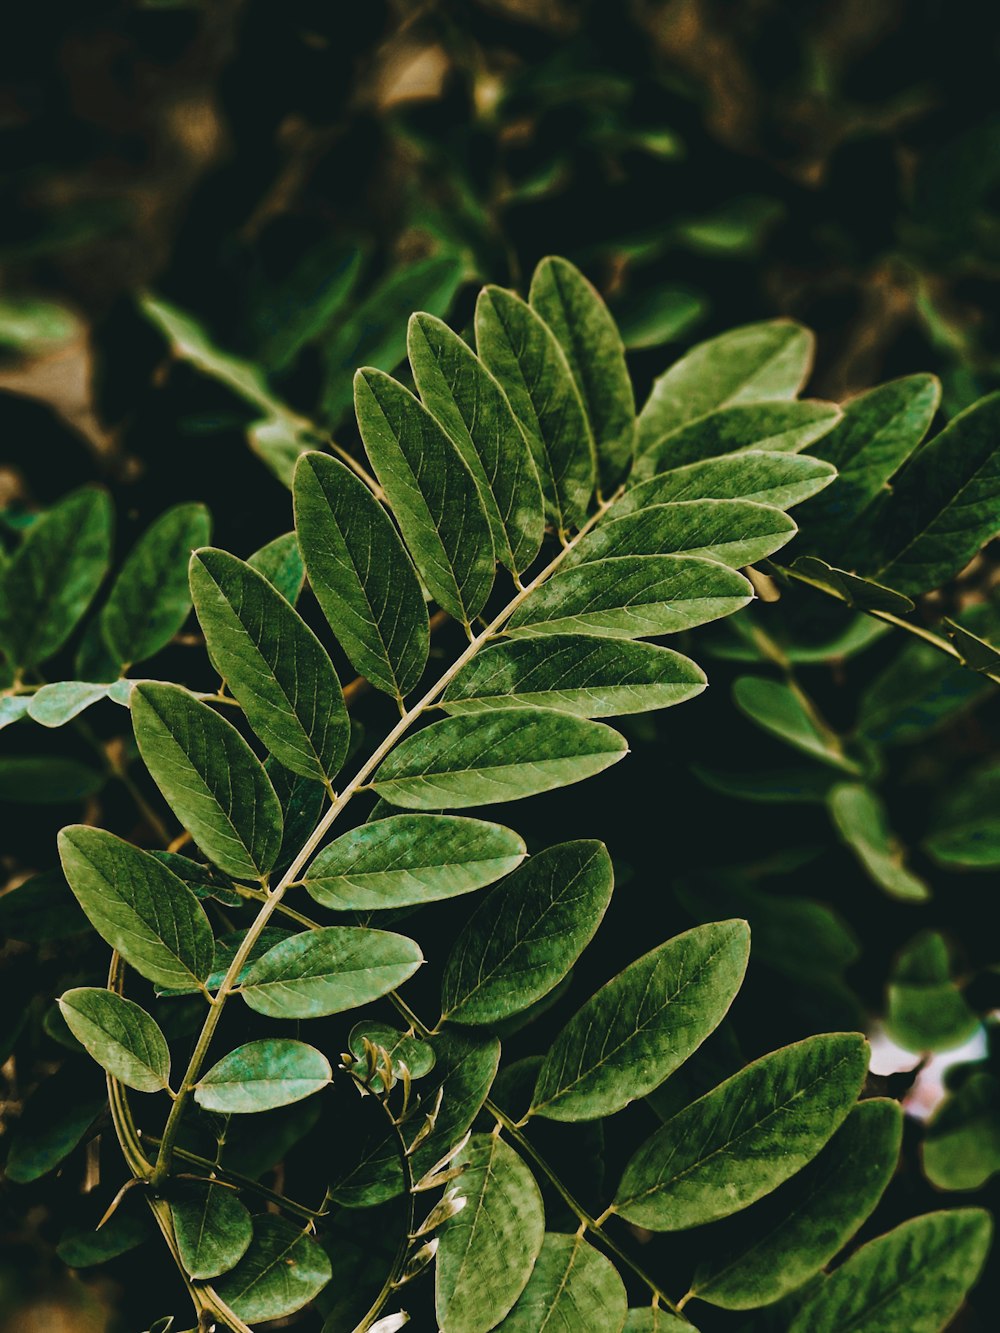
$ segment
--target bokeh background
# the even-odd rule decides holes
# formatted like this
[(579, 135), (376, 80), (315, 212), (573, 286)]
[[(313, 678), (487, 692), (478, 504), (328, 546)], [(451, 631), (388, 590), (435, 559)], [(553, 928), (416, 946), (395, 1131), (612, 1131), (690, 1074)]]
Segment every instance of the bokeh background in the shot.
[[(171, 503), (197, 498), (214, 510), (216, 543), (243, 554), (289, 528), (286, 474), (297, 440), (247, 438), (261, 384), (312, 430), (351, 446), (350, 381), (356, 364), (396, 365), (411, 309), (430, 309), (464, 327), (482, 281), (520, 285), (545, 253), (566, 254), (600, 287), (623, 327), (640, 401), (652, 378), (692, 342), (745, 321), (789, 314), (817, 330), (819, 355), (810, 394), (838, 399), (894, 375), (929, 369), (942, 377), (946, 418), (1000, 384), (1000, 120), (997, 12), (981, 0), (452, 0), (422, 4), (318, 0), (100, 3), (24, 5), (0, 48), (0, 522), (14, 532), (20, 515), (91, 479), (111, 488), (119, 517), (119, 550)], [(730, 714), (723, 661), (717, 702), (632, 735), (630, 771), (513, 815), (517, 827), (543, 841), (598, 834), (612, 847), (622, 884), (592, 976), (600, 981), (655, 939), (691, 923), (691, 876), (704, 870), (706, 837), (787, 877), (812, 846), (808, 888), (848, 923), (812, 980), (761, 964), (744, 1008), (744, 1047), (763, 1050), (822, 1027), (864, 1025), (880, 1009), (890, 956), (921, 922), (898, 919), (830, 838), (823, 812), (743, 805), (705, 792), (689, 765), (725, 766), (735, 746), (760, 744)], [(0, 1326), (4, 1333), (129, 1333), (178, 1303), (165, 1255), (152, 1245), (81, 1279), (66, 1277), (54, 1246), (81, 1210), (98, 1161), (89, 1149), (55, 1178), (0, 1194)], [(44, 1019), (66, 957), (16, 940), (0, 952), (0, 1047), (7, 1058), (29, 999), (33, 1063), (8, 1066), (1, 1117), (16, 1124), (24, 1093), (66, 1056)], [(926, 814), (921, 789), (994, 752), (998, 720), (987, 702), (945, 739), (894, 767), (897, 829), (918, 841)], [(50, 867), (55, 829), (81, 814), (77, 805), (23, 806), (0, 773), (2, 879)], [(975, 929), (988, 905), (983, 887), (940, 875), (932, 924), (952, 932), (972, 973), (985, 961)], [(166, 301), (194, 319), (203, 362), (226, 354), (254, 368), (249, 396), (174, 353), (150, 299)], [(911, 1158), (882, 1222), (939, 1202)], [(829, 672), (815, 686), (837, 721), (851, 670), (876, 675), (890, 651), (876, 645), (875, 665)], [(763, 925), (774, 958), (811, 943), (797, 917)], [(91, 815), (128, 831), (110, 795)], [(998, 1005), (995, 977), (979, 983), (978, 1011)], [(987, 1297), (961, 1327), (989, 1328)], [(879, 940), (847, 957), (842, 940)], [(161, 673), (184, 672), (182, 649)]]

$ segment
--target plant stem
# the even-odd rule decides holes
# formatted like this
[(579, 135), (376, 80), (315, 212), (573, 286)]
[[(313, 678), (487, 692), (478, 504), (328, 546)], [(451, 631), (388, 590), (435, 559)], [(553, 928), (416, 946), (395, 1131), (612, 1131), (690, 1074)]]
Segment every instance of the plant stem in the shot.
[(166, 1123), (151, 1183), (153, 1188), (160, 1187), (169, 1173), (172, 1151), (184, 1112), (196, 1086), (200, 1072), (227, 1000), (262, 931), (279, 906), (286, 891), (298, 878), (336, 820), (357, 792), (365, 786), (386, 757), (426, 710), (430, 708), (467, 663), (500, 631), (524, 600), (554, 572), (573, 548), (600, 519), (621, 493), (621, 489), (589, 518), (576, 535), (523, 590), (519, 591), (413, 706), (404, 711), (398, 722), (333, 801), (276, 886), (269, 890), (255, 921), (248, 929), (213, 999)]
[[(654, 1295), (675, 1313), (679, 1313), (678, 1308), (654, 1280), (623, 1250), (603, 1231), (603, 1223), (609, 1214), (605, 1213), (599, 1220), (591, 1216), (571, 1193), (515, 1122), (492, 1099), (486, 1098), (483, 1104), (485, 1110), (495, 1118), (526, 1156), (531, 1158), (584, 1228), (592, 1233), (606, 1248), (635, 1273)], [(395, 990), (387, 996), (413, 1029), (425, 1038), (433, 1035), (430, 1030)]]
[[(793, 568), (775, 565), (774, 570), (783, 578), (812, 588), (831, 598), (862, 612), (872, 618), (892, 626), (920, 639), (947, 656), (971, 670), (962, 655), (951, 642), (923, 626), (904, 619), (892, 613), (863, 607), (856, 607), (844, 596), (833, 589)], [(1000, 673), (987, 671), (977, 671), (977, 673), (1000, 685)]]

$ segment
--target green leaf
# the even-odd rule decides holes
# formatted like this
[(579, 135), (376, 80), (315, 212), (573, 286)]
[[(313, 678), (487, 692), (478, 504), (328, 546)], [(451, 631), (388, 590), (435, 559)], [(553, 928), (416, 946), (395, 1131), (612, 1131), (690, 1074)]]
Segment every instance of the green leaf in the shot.
[(247, 563), (266, 578), (291, 605), (295, 605), (302, 590), (305, 577), (305, 569), (295, 532), (288, 532), (274, 539), (248, 557)]
[(74, 681), (63, 681), (44, 686), (25, 700), (27, 715), (42, 726), (57, 728), (63, 726), (93, 704), (108, 696), (114, 685)]
[(586, 717), (620, 716), (668, 707), (699, 695), (708, 683), (702, 669), (689, 659), (669, 649), (645, 643), (583, 635), (556, 635), (518, 640), (495, 644), (473, 658), (448, 686), (442, 698), (442, 708), (453, 715), (524, 706), (552, 708)]
[(288, 769), (304, 777), (328, 781), (335, 777), (347, 755), (350, 737), (350, 720), (334, 668), (321, 643), (286, 599), (262, 576), (241, 560), (221, 550), (207, 548), (194, 553), (190, 568), (191, 591), (210, 659), (243, 710), (249, 724), (279, 762)]
[(204, 374), (224, 384), (233, 393), (262, 412), (266, 417), (281, 418), (290, 416), (287, 408), (273, 395), (259, 369), (251, 363), (218, 348), (195, 318), (162, 300), (147, 296), (140, 299), (141, 310), (167, 339), (174, 355), (189, 362)]
[(698, 1333), (686, 1317), (676, 1316), (661, 1307), (646, 1307), (629, 1310), (623, 1333)]
[(845, 783), (833, 787), (828, 798), (831, 815), (842, 840), (852, 850), (870, 878), (890, 896), (905, 901), (923, 901), (930, 897), (930, 889), (922, 879), (907, 869), (903, 862), (903, 850), (892, 834), (883, 805), (875, 793), (861, 784)]
[(390, 372), (404, 359), (406, 351), (406, 322), (413, 310), (422, 310), (444, 318), (466, 275), (465, 261), (457, 251), (445, 251), (396, 269), (376, 284), (322, 348), (325, 376), (322, 410), (330, 426), (337, 426), (352, 403), (352, 376), (359, 365), (371, 365)]
[(838, 562), (851, 551), (852, 540), (857, 540), (857, 527), (865, 522), (865, 512), (882, 493), (896, 471), (916, 449), (924, 437), (940, 404), (940, 382), (932, 375), (918, 374), (891, 381), (847, 401), (842, 420), (811, 449), (812, 453), (837, 467), (837, 480), (803, 512), (803, 527), (811, 546)]
[(438, 1231), (439, 1243), (436, 1257), (435, 1296), (437, 1319), (442, 1333), (489, 1333), (510, 1311), (527, 1284), (544, 1240), (544, 1214), (541, 1194), (530, 1170), (512, 1148), (493, 1134), (475, 1134), (452, 1164), (464, 1170), (456, 1185), (456, 1197), (464, 1201), (462, 1210), (448, 1219)]
[(189, 557), (195, 548), (206, 545), (210, 538), (211, 520), (207, 509), (199, 504), (181, 504), (169, 509), (157, 519), (135, 544), (115, 580), (101, 614), (101, 628), (108, 647), (124, 670), (134, 663), (150, 658), (166, 646), (183, 625), (192, 606), (187, 575)]
[(69, 1268), (80, 1269), (103, 1264), (133, 1250), (150, 1238), (153, 1230), (145, 1217), (131, 1215), (120, 1209), (97, 1230), (86, 1228), (69, 1228), (62, 1236), (55, 1250), (59, 1258)]
[(212, 967), (215, 945), (207, 916), (190, 889), (156, 858), (103, 830), (75, 824), (61, 831), (57, 842), (65, 876), (82, 909), (99, 935), (145, 978), (166, 987), (201, 986)]
[(1000, 392), (985, 397), (952, 420), (947, 427), (914, 454), (873, 516), (876, 550), (872, 570), (882, 582), (911, 595), (939, 587), (959, 572), (1000, 529)]
[(20, 720), (27, 715), (33, 696), (21, 695), (23, 696), (0, 696), (0, 730)]
[(22, 1185), (37, 1180), (59, 1165), (77, 1147), (100, 1114), (106, 1110), (107, 1098), (103, 1077), (97, 1082), (98, 1070), (92, 1065), (81, 1078), (81, 1064), (71, 1060), (53, 1075), (45, 1079), (26, 1101), (20, 1118), (11, 1134), (4, 1172), (8, 1181)]
[(617, 518), (653, 504), (704, 499), (741, 499), (785, 509), (800, 503), (829, 485), (836, 473), (831, 465), (807, 455), (748, 448), (735, 453), (725, 454), (673, 468), (629, 489), (615, 504), (613, 514)]
[(867, 1099), (856, 1106), (819, 1155), (797, 1175), (738, 1217), (722, 1223), (705, 1236), (705, 1248), (712, 1256), (698, 1266), (690, 1292), (705, 1302), (728, 1309), (751, 1309), (773, 1303), (800, 1286), (832, 1260), (874, 1210), (893, 1174), (899, 1156), (903, 1116), (898, 1104), (886, 1099)]
[(241, 1260), (251, 1244), (254, 1229), (250, 1214), (234, 1190), (218, 1184), (200, 1184), (185, 1188), (183, 1194), (171, 1202), (170, 1209), (176, 1243), (181, 1262), (188, 1276), (197, 1280), (214, 1278), (231, 1270)]
[(815, 557), (803, 556), (793, 561), (793, 569), (813, 584), (831, 590), (850, 606), (866, 611), (883, 611), (899, 616), (905, 616), (914, 609), (914, 604), (907, 596), (872, 580), (863, 578), (844, 570), (834, 567)]
[(969, 1074), (960, 1087), (942, 1102), (928, 1124), (922, 1148), (923, 1165), (926, 1176), (936, 1188), (951, 1191), (979, 1189), (1000, 1170), (1000, 1080), (984, 1068)]
[(745, 450), (795, 453), (814, 443), (835, 427), (842, 414), (836, 405), (818, 400), (764, 402), (725, 407), (681, 426), (650, 444), (638, 457), (632, 476), (634, 482), (684, 466)]
[(315, 1093), (332, 1081), (332, 1070), (326, 1057), (315, 1048), (299, 1041), (282, 1038), (267, 1038), (249, 1042), (233, 1050), (202, 1075), (195, 1089), (195, 1101), (205, 1110), (228, 1114), (256, 1113), (297, 1102)]
[(328, 1256), (303, 1228), (280, 1216), (261, 1214), (254, 1219), (252, 1243), (237, 1267), (213, 1284), (216, 1294), (246, 1323), (266, 1322), (291, 1314), (309, 1304), (329, 1282), (332, 1270)]
[(601, 296), (579, 270), (565, 259), (549, 256), (539, 263), (532, 278), (529, 298), (531, 306), (553, 331), (566, 357), (589, 420), (596, 447), (601, 481), (607, 491), (615, 485), (631, 460), (635, 433), (635, 403), (621, 335)]
[(613, 869), (605, 846), (596, 840), (563, 843), (538, 853), (488, 895), (459, 934), (446, 965), (442, 985), (442, 1019), (467, 1024), (489, 1024), (518, 1013), (546, 995), (562, 980), (594, 935), (606, 911), (613, 889)]
[(729, 405), (795, 397), (804, 384), (812, 364), (814, 338), (808, 330), (788, 320), (775, 320), (743, 326), (697, 345), (657, 379), (639, 418), (639, 448), (642, 452), (669, 433), (696, 418)]
[(989, 1214), (978, 1208), (928, 1213), (908, 1221), (860, 1248), (820, 1287), (817, 1295), (800, 1309), (788, 1333), (896, 1333), (905, 1328), (908, 1333), (941, 1333), (950, 1323), (980, 1273), (990, 1247), (992, 1224)]
[(70, 494), (32, 523), (15, 552), (0, 571), (0, 647), (6, 652), (12, 665), (19, 668), (33, 667), (54, 655), (65, 643), (90, 604), (107, 571), (111, 555), (113, 512), (107, 493), (88, 487)]
[(764, 803), (824, 804), (836, 777), (827, 771), (813, 768), (753, 770), (739, 773), (725, 772), (694, 763), (691, 767), (692, 773), (710, 789), (735, 799)]
[(583, 1333), (621, 1333), (627, 1312), (627, 1299), (624, 1286), (614, 1266), (580, 1237), (548, 1232), (524, 1290), (511, 1312), (498, 1327), (503, 1333), (535, 1333), (550, 1326)]
[(936, 931), (927, 930), (920, 933), (905, 946), (896, 960), (890, 978), (887, 996), (886, 1030), (893, 1041), (905, 1049), (917, 1052), (947, 1051), (963, 1045), (978, 1030), (979, 1022), (952, 976), (948, 948), (944, 937)]
[(37, 873), (0, 895), (0, 934), (6, 938), (36, 943), (72, 938), (88, 931), (88, 922), (72, 898), (67, 896), (65, 878), (59, 870)]
[(636, 960), (588, 1000), (554, 1041), (542, 1065), (532, 1100), (531, 1113), (562, 1121), (590, 1120), (614, 1113), (656, 1088), (699, 1047), (723, 1019), (742, 983), (749, 952), (749, 932), (745, 921), (733, 920), (696, 927), (668, 941)]
[(293, 363), (304, 346), (314, 341), (329, 329), (348, 301), (357, 283), (364, 258), (363, 250), (356, 244), (345, 244), (340, 236), (335, 235), (310, 245), (292, 270), (278, 283), (258, 283), (259, 292), (251, 309), (251, 324), (258, 356), (271, 373), (280, 373)]
[(525, 844), (515, 832), (497, 824), (455, 816), (406, 813), (370, 822), (345, 834), (318, 853), (303, 878), (303, 885), (316, 901), (334, 910), (372, 910), (401, 907), (453, 897), (484, 887), (512, 871), (525, 856)]
[(170, 1055), (166, 1040), (157, 1024), (138, 1004), (106, 989), (86, 987), (66, 991), (58, 1002), (60, 1011), (71, 1032), (99, 1065), (127, 1086), (141, 1092), (160, 1092), (169, 1086)]
[[(410, 1159), (414, 1178), (418, 1180), (448, 1152), (471, 1126), (491, 1088), (499, 1063), (500, 1043), (493, 1037), (452, 1029), (429, 1039), (435, 1058), (433, 1069), (420, 1084), (421, 1105), (428, 1111), (435, 1107), (441, 1089), (440, 1107), (432, 1131), (423, 1138)], [(329, 1186), (331, 1201), (353, 1208), (368, 1207), (398, 1196), (404, 1189), (396, 1131), (386, 1130), (383, 1114), (377, 1113), (375, 1134), (361, 1146), (354, 1162), (345, 1151), (336, 1165)], [(413, 1123), (414, 1134), (422, 1127), (418, 1118)]]
[(315, 449), (316, 442), (312, 435), (306, 432), (307, 424), (287, 415), (276, 418), (268, 418), (252, 423), (246, 430), (247, 441), (252, 452), (256, 454), (283, 486), (291, 488), (295, 469), (301, 455)]
[(813, 1159), (846, 1118), (861, 1089), (868, 1067), (868, 1043), (858, 1034), (829, 1034), (812, 1037), (764, 1056), (679, 1112), (639, 1148), (626, 1167), (615, 1198), (614, 1211), (630, 1221), (654, 1231), (680, 1230), (725, 1217), (764, 1197)]
[(517, 799), (589, 778), (624, 757), (628, 750), (624, 738), (607, 726), (545, 709), (520, 708), (442, 720), (405, 739), (383, 762), (373, 779), (372, 788), (389, 803), (409, 809), (461, 808)]
[(136, 740), (144, 763), (169, 805), (204, 853), (224, 871), (238, 878), (259, 878), (272, 867), (281, 843), (282, 816), (277, 797), (264, 769), (244, 739), (231, 724), (179, 686), (146, 681), (133, 688), (131, 706)]
[(558, 573), (523, 602), (508, 622), (508, 632), (516, 636), (580, 633), (616, 638), (640, 638), (675, 633), (732, 613), (752, 600), (752, 587), (743, 576), (713, 561), (678, 555), (616, 557)]
[[(352, 1028), (348, 1038), (348, 1047), (357, 1060), (365, 1060), (365, 1040), (381, 1047), (390, 1055), (394, 1065), (405, 1064), (412, 1078), (422, 1078), (433, 1069), (435, 1062), (434, 1049), (427, 1040), (402, 1033), (386, 1024), (363, 1019)], [(371, 1084), (377, 1089), (381, 1088), (381, 1081), (376, 1075)]]
[(755, 724), (789, 745), (828, 765), (853, 773), (859, 772), (857, 764), (844, 753), (838, 737), (823, 730), (807, 709), (801, 698), (788, 684), (755, 676), (742, 676), (735, 681), (732, 688), (733, 700), (739, 710)]
[(989, 762), (963, 775), (962, 781), (952, 790), (945, 793), (938, 808), (933, 811), (930, 831), (924, 842), (924, 847), (937, 862), (945, 866), (968, 868), (992, 868), (1000, 866), (1000, 825), (996, 814), (1000, 797), (1000, 762)]
[(490, 525), (475, 478), (449, 436), (424, 406), (403, 386), (383, 372), (368, 368), (357, 371), (355, 378), (355, 405), (360, 432), (368, 455), (422, 579), (439, 606), (467, 626), (484, 606), (494, 581), (495, 561)]
[(537, 471), (525, 438), (500, 385), (464, 341), (441, 321), (423, 313), (412, 315), (408, 330), (408, 351), (413, 374), (422, 401), (450, 437), (476, 479), (491, 528), (498, 559), (514, 573), (521, 573), (538, 555), (544, 528), (543, 501)]
[(567, 358), (549, 326), (516, 294), (494, 286), (485, 287), (477, 300), (475, 321), (478, 355), (503, 387), (532, 452), (548, 507), (560, 532), (579, 525), (587, 511), (595, 485), (596, 465), (593, 435)]
[(241, 995), (254, 1011), (276, 1018), (314, 1018), (363, 1006), (393, 990), (415, 973), (424, 959), (417, 945), (409, 938), (390, 932), (347, 926), (334, 926), (304, 932), (278, 943), (254, 963), (241, 986)]
[(797, 534), (796, 523), (778, 508), (741, 500), (707, 500), (655, 504), (619, 518), (613, 508), (610, 521), (606, 521), (587, 534), (563, 561), (563, 569), (614, 557), (649, 557), (677, 554), (714, 560), (734, 568), (752, 564), (776, 552)]
[(973, 670), (988, 673), (997, 673), (1000, 669), (1000, 649), (974, 634), (957, 622), (947, 617), (942, 617), (942, 623), (948, 638), (959, 653), (964, 664)]
[(381, 690), (401, 698), (417, 683), (426, 664), (429, 644), (428, 615), (417, 576), (389, 516), (365, 485), (341, 464), (314, 451), (304, 456), (296, 470), (294, 489), (296, 529), (310, 584), (330, 625), (355, 669)]
[(106, 774), (76, 760), (55, 756), (31, 756), (17, 755), (0, 757), (0, 801), (30, 804), (59, 804), (79, 801), (100, 791), (106, 783)]
[(704, 319), (708, 311), (708, 302), (700, 294), (681, 288), (657, 284), (630, 292), (624, 303), (616, 302), (615, 315), (625, 346), (629, 351), (657, 347), (681, 339)]

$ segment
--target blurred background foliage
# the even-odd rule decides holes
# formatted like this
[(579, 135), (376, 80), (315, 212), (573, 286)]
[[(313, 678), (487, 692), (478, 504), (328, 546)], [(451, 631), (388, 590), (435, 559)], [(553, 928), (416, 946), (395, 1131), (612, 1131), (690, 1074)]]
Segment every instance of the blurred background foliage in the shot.
[[(81, 3), (26, 6), (0, 50), (0, 514), (9, 537), (76, 484), (98, 479), (116, 498), (119, 555), (171, 503), (199, 499), (214, 511), (214, 542), (244, 555), (289, 528), (289, 462), (312, 440), (352, 445), (351, 376), (357, 364), (397, 365), (411, 309), (429, 309), (464, 327), (481, 281), (518, 284), (545, 253), (568, 255), (598, 284), (622, 324), (640, 403), (652, 378), (692, 342), (745, 321), (789, 314), (818, 331), (814, 395), (839, 400), (879, 381), (920, 369), (941, 376), (944, 420), (1000, 383), (1000, 117), (996, 12), (979, 0), (827, 0), (465, 0), (347, 5), (326, 0)], [(747, 1057), (820, 1029), (861, 1025), (916, 1051), (909, 1071), (888, 1056), (875, 1088), (909, 1098), (907, 1151), (880, 1229), (957, 1191), (997, 1206), (999, 1062), (980, 1019), (1000, 1007), (995, 932), (982, 930), (996, 892), (997, 705), (991, 684), (794, 587), (738, 625), (706, 635), (715, 655), (711, 690), (700, 705), (625, 725), (635, 748), (628, 775), (533, 803), (534, 847), (591, 831), (608, 841), (621, 883), (598, 956), (583, 959), (580, 995), (636, 955), (636, 945), (706, 918), (746, 914), (755, 935), (750, 982), (724, 1031), (684, 1075), (699, 1092)], [(56, 1245), (73, 1261), (72, 1228), (93, 1226), (103, 1148), (92, 1138), (53, 1177), (2, 1189), (0, 1327), (6, 1333), (131, 1329), (179, 1301), (156, 1246), (148, 1268), (129, 1253), (82, 1282), (65, 1276)], [(47, 1079), (69, 1055), (49, 997), (90, 966), (70, 918), (52, 942), (53, 898), (42, 888), (2, 919), (0, 1058), (8, 1061), (3, 1120), (15, 1129), (31, 1090), (91, 1105), (72, 1059), (67, 1092)], [(52, 867), (55, 829), (80, 815), (140, 838), (124, 787), (29, 806), (0, 766), (3, 878), (8, 888)], [(763, 723), (747, 675), (794, 687), (861, 770), (822, 757), (786, 710), (781, 728)], [(940, 1015), (950, 1017), (944, 1046), (971, 1039), (970, 1060), (947, 1074), (952, 1093), (926, 1142), (921, 1117), (940, 1100), (919, 1060), (941, 1047)], [(946, 610), (988, 619), (996, 572), (987, 559), (944, 595)], [(6, 752), (89, 755), (80, 737), (6, 731)], [(986, 1329), (997, 1279), (963, 1318), (962, 1328)], [(114, 704), (100, 704), (93, 726), (103, 739), (122, 729)], [(184, 644), (168, 649), (160, 675), (184, 679)], [(982, 828), (974, 864), (953, 829)], [(718, 831), (718, 852), (705, 864), (705, 833)]]

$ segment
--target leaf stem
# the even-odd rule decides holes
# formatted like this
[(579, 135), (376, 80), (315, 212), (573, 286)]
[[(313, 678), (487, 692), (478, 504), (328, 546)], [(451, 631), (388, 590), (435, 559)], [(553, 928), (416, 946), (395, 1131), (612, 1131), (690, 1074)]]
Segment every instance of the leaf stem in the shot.
[[(525, 1155), (529, 1156), (538, 1168), (545, 1176), (584, 1229), (590, 1232), (646, 1285), (654, 1296), (676, 1314), (680, 1311), (660, 1287), (603, 1229), (602, 1224), (610, 1214), (610, 1209), (595, 1219), (571, 1193), (515, 1122), (495, 1103), (488, 1097), (484, 1102), (484, 1109), (494, 1117)], [(433, 1034), (430, 1030), (395, 990), (387, 996), (407, 1022), (425, 1038)]]
[[(862, 612), (872, 618), (892, 626), (924, 641), (937, 650), (971, 670), (964, 658), (951, 642), (923, 626), (905, 619), (892, 613), (876, 609), (856, 606), (837, 591), (791, 567), (774, 565), (775, 572), (783, 578), (812, 588), (831, 598)], [(995, 683), (1000, 684), (1000, 672), (976, 671)]]
[(405, 710), (397, 723), (332, 802), (276, 886), (269, 890), (255, 920), (248, 929), (212, 1001), (166, 1123), (150, 1183), (154, 1189), (161, 1186), (169, 1173), (172, 1153), (182, 1118), (195, 1087), (226, 1002), (261, 933), (279, 906), (286, 891), (296, 881), (336, 820), (359, 790), (363, 789), (386, 757), (426, 710), (430, 708), (467, 663), (499, 632), (526, 598), (552, 575), (573, 548), (600, 519), (623, 491), (620, 487), (616, 494), (597, 509), (568, 544), (564, 545), (539, 574), (512, 598), (415, 704)]

